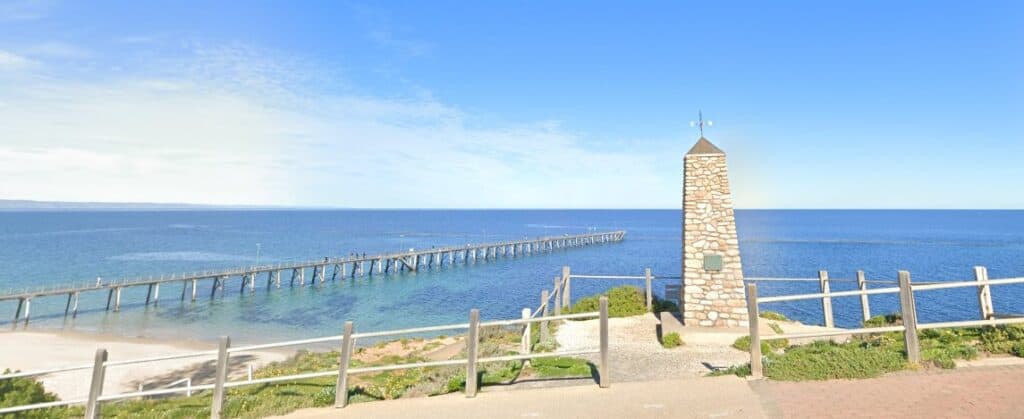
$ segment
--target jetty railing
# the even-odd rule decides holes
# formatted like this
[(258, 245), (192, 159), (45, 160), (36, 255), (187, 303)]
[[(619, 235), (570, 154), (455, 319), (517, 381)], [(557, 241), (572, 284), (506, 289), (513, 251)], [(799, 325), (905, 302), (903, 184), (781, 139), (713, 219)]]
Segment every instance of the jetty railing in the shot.
[[(998, 285), (1024, 284), (1024, 278), (989, 279), (987, 269), (979, 266), (974, 268), (975, 277), (974, 281), (951, 281), (912, 283), (910, 271), (899, 271), (896, 281), (867, 281), (862, 271), (858, 271), (856, 279), (842, 281), (857, 281), (858, 290), (831, 292), (829, 283), (837, 280), (830, 280), (826, 271), (819, 271), (819, 278), (746, 278), (751, 282), (784, 281), (818, 281), (820, 291), (816, 293), (765, 297), (759, 297), (756, 283), (747, 283), (746, 290), (749, 324), (751, 374), (755, 378), (763, 378), (763, 359), (760, 342), (764, 340), (799, 339), (895, 332), (903, 332), (907, 359), (911, 363), (919, 363), (921, 358), (918, 331), (932, 329), (993, 326), (1024, 323), (1024, 316), (998, 314), (993, 309), (991, 287)], [(831, 329), (813, 332), (775, 334), (762, 336), (759, 330), (759, 305), (763, 303), (797, 301), (800, 300), (821, 300), (824, 325)], [(981, 320), (918, 323), (915, 299), (915, 292), (940, 290), (954, 288), (976, 288)], [(870, 318), (869, 295), (899, 294), (899, 312), (903, 325), (876, 327), (865, 327), (850, 329), (835, 329), (831, 302), (831, 298), (857, 297), (861, 299), (862, 316), (865, 321)], [(896, 283), (897, 287), (868, 288), (867, 283)]]
[[(98, 349), (92, 364), (25, 372), (18, 372), (0, 375), (0, 380), (22, 377), (31, 377), (92, 368), (92, 372), (88, 397), (1, 408), (0, 414), (16, 413), (32, 410), (74, 405), (85, 405), (85, 417), (91, 419), (99, 417), (100, 403), (129, 399), (212, 390), (211, 418), (220, 418), (227, 389), (253, 385), (335, 376), (335, 407), (341, 408), (348, 404), (348, 377), (355, 374), (419, 368), (465, 365), (466, 371), (465, 396), (474, 398), (479, 388), (477, 368), (480, 363), (512, 361), (600, 353), (597, 383), (602, 389), (610, 386), (608, 359), (608, 298), (601, 297), (598, 311), (584, 313), (481, 322), (478, 309), (470, 310), (468, 323), (463, 323), (385, 331), (355, 333), (353, 322), (345, 322), (342, 335), (233, 347), (229, 337), (221, 337), (217, 350), (116, 361), (109, 361), (107, 349)], [(484, 327), (502, 327), (565, 320), (579, 320), (598, 317), (600, 323), (599, 346), (593, 349), (529, 353), (528, 349), (522, 354), (479, 358), (480, 329)], [(460, 359), (432, 361), (350, 368), (355, 342), (359, 338), (384, 337), (461, 329), (467, 329), (467, 358)], [(235, 381), (229, 380), (229, 361), (232, 354), (243, 352), (330, 342), (340, 345), (339, 367), (335, 370)], [(177, 359), (217, 356), (214, 383), (119, 393), (104, 394), (103, 388), (106, 369), (111, 367)]]
[(310, 284), (323, 284), (328, 280), (334, 280), (409, 271), (414, 272), (424, 267), (430, 268), (472, 263), (505, 257), (513, 258), (524, 255), (622, 241), (627, 233), (623, 230), (572, 235), (552, 236), (460, 246), (451, 246), (384, 254), (325, 258), (307, 261), (263, 265), (155, 276), (144, 276), (114, 280), (98, 279), (94, 282), (81, 282), (59, 285), (48, 285), (37, 288), (10, 289), (5, 293), (0, 293), (0, 301), (11, 300), (17, 303), (12, 323), (17, 324), (21, 320), (28, 324), (33, 299), (50, 296), (66, 297), (65, 316), (77, 317), (80, 295), (87, 292), (107, 292), (106, 310), (120, 311), (122, 290), (129, 287), (147, 287), (145, 301), (146, 305), (159, 303), (161, 285), (181, 284), (180, 300), (184, 301), (190, 293), (191, 301), (196, 301), (200, 281), (209, 281), (211, 299), (219, 291), (223, 296), (226, 282), (231, 278), (240, 278), (239, 293), (255, 292), (259, 278), (265, 275), (266, 289), (281, 288), (282, 276), (289, 275), (288, 286), (305, 286), (307, 282), (307, 269), (311, 271)]

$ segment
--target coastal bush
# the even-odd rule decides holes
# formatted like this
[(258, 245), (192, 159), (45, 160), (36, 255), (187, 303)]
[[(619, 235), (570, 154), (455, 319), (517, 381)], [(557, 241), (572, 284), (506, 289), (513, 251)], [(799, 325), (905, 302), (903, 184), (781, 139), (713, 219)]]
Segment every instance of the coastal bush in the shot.
[[(56, 401), (58, 396), (46, 391), (42, 384), (32, 378), (15, 378), (11, 379), (0, 380), (0, 408)], [(0, 418), (55, 418), (74, 417), (67, 408), (52, 408), (21, 412), (13, 414), (0, 414)], [(5, 370), (3, 374), (10, 374), (11, 370)]]
[(547, 378), (591, 376), (595, 368), (591, 363), (584, 359), (565, 357), (554, 357), (550, 358), (538, 358), (530, 361), (530, 368), (541, 377)]
[(786, 316), (778, 312), (772, 311), (764, 311), (760, 313), (759, 317), (769, 320), (782, 321), (791, 321)]
[(898, 325), (902, 325), (902, 319), (900, 313), (888, 313), (890, 314), (877, 315), (868, 319), (868, 320), (863, 321), (863, 327), (867, 328), (893, 326)]
[[(782, 350), (789, 346), (789, 343), (787, 339), (775, 339), (771, 340), (761, 340), (761, 351), (763, 355), (778, 350)], [(732, 345), (733, 348), (746, 352), (750, 350), (750, 336), (742, 336), (736, 339)]]
[(663, 347), (668, 348), (672, 348), (677, 347), (683, 345), (683, 342), (679, 334), (674, 332), (664, 335), (662, 339), (662, 343)]
[(1024, 342), (1019, 342), (1015, 344), (1014, 344), (1011, 349), (1011, 354), (1018, 357), (1024, 357)]
[[(606, 293), (582, 298), (564, 311), (568, 314), (594, 312), (599, 311), (599, 296), (608, 296), (608, 303), (609, 317), (626, 317), (639, 315), (647, 313), (645, 291), (635, 286), (626, 285), (609, 289)], [(656, 312), (669, 311), (678, 313), (679, 309), (675, 303), (652, 296), (652, 310)]]
[(810, 344), (790, 347), (784, 354), (769, 354), (764, 365), (765, 376), (772, 379), (789, 381), (868, 378), (876, 377), (886, 373), (905, 369), (906, 363), (902, 353), (886, 348), (862, 344), (839, 344), (829, 341), (816, 341)]

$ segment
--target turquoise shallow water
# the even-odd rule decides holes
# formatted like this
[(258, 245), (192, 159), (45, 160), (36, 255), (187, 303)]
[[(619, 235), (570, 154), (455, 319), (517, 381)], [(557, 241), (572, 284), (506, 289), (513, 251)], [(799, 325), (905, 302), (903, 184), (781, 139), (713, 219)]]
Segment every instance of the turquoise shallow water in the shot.
[[(351, 211), (140, 211), (0, 212), (0, 290), (125, 276), (161, 274), (256, 264), (256, 243), (261, 245), (260, 263), (273, 263), (365, 252), (369, 254), (419, 248), (618, 229), (628, 230), (625, 242), (423, 272), (334, 283), (326, 286), (263, 291), (239, 296), (237, 278), (227, 286), (225, 295), (210, 299), (208, 289), (196, 303), (178, 301), (180, 287), (162, 287), (159, 307), (144, 307), (145, 288), (124, 292), (121, 313), (104, 312), (105, 295), (83, 296), (80, 316), (72, 322), (63, 319), (64, 299), (56, 298), (34, 300), (29, 329), (66, 329), (138, 336), (208, 340), (227, 334), (244, 343), (339, 333), (343, 320), (354, 320), (359, 330), (368, 331), (466, 321), (470, 307), (480, 308), (485, 319), (516, 317), (523, 307), (536, 306), (541, 288), (549, 287), (563, 264), (579, 273), (638, 274), (650, 266), (656, 275), (679, 276), (680, 212), (672, 210)], [(986, 265), (992, 278), (1024, 275), (1024, 211), (737, 211), (745, 275), (814, 277), (818, 269), (828, 269), (833, 278), (850, 278), (861, 268), (873, 279), (893, 279), (898, 269), (910, 269), (915, 281), (972, 279), (972, 265)], [(917, 304), (923, 321), (966, 319), (978, 316), (973, 289), (920, 293)], [(993, 289), (997, 312), (1024, 312), (1024, 286), (1003, 286)], [(810, 301), (765, 306), (806, 322), (820, 322), (820, 304)], [(835, 299), (836, 323), (854, 325), (860, 310), (856, 299)], [(813, 283), (761, 284), (762, 296), (813, 291)], [(573, 285), (575, 297), (597, 292), (611, 285), (607, 282), (579, 281)], [(895, 296), (872, 297), (872, 310), (879, 313), (896, 309)], [(0, 303), (0, 316), (13, 316), (14, 303)], [(836, 281), (832, 290), (850, 289), (853, 284)], [(659, 280), (656, 293), (675, 280)]]

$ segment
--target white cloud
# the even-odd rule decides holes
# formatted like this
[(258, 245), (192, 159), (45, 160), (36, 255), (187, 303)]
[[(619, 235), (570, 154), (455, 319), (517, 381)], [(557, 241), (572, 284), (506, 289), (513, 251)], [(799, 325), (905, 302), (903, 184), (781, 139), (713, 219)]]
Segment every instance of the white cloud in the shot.
[(25, 57), (1, 50), (0, 51), (0, 71), (22, 70), (35, 64), (35, 62)]
[(266, 52), (210, 48), (172, 77), (139, 76), (105, 82), (35, 80), (1, 91), (0, 117), (0, 198), (50, 200), (178, 202), (238, 204), (321, 205), (360, 207), (647, 207), (661, 204), (642, 200), (645, 195), (677, 196), (672, 179), (667, 184), (650, 170), (655, 155), (595, 151), (579, 137), (550, 124), (480, 128), (461, 109), (430, 99), (385, 99), (340, 93), (313, 92), (302, 84), (328, 73), (276, 57), (260, 59)]
[(6, 0), (0, 3), (0, 21), (21, 21), (36, 20), (44, 17), (53, 5), (53, 1), (45, 0)]
[(86, 58), (92, 55), (89, 50), (68, 43), (55, 41), (50, 41), (30, 46), (23, 51), (26, 55), (44, 57), (71, 59)]

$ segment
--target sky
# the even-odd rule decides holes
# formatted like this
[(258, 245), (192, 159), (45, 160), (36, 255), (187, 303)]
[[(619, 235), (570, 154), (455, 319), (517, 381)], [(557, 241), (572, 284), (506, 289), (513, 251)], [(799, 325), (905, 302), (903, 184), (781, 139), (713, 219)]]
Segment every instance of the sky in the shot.
[(1015, 1), (843, 2), (384, 2), (277, 2), (101, 1), (83, 2), (0, 0), (0, 199), (120, 202), (149, 202), (375, 208), (680, 208), (683, 155), (699, 136), (690, 124), (700, 110), (715, 124), (704, 133), (728, 154), (734, 199), (738, 208), (1024, 208), (1024, 3)]

